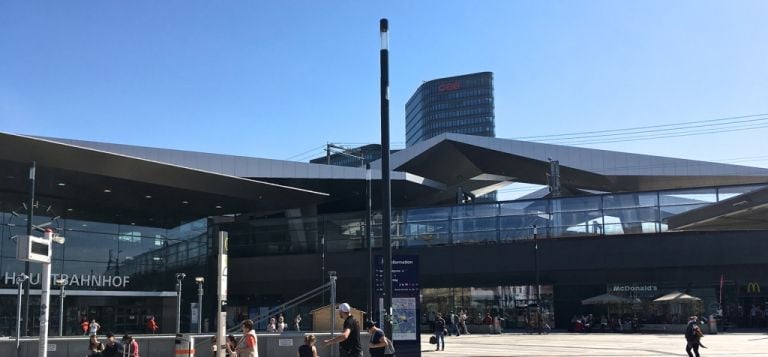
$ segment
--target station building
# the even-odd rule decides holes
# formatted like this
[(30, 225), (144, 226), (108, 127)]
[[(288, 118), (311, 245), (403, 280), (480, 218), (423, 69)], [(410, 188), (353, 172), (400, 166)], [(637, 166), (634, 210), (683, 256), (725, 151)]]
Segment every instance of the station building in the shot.
[[(581, 300), (607, 293), (633, 300), (627, 311), (650, 323), (676, 323), (694, 308), (702, 313), (719, 312), (734, 326), (755, 326), (766, 322), (751, 317), (751, 310), (768, 308), (767, 238), (768, 169), (457, 134), (440, 134), (392, 154), (393, 254), (419, 257), (420, 323), (428, 322), (431, 313), (466, 310), (472, 323), (487, 313), (502, 317), (508, 327), (521, 327), (536, 296), (536, 275), (541, 283), (541, 309), (554, 327), (566, 328), (573, 315), (600, 311)], [(15, 257), (15, 236), (25, 234), (30, 164), (37, 163), (34, 225), (55, 228), (67, 241), (53, 250), (53, 273), (65, 280), (65, 333), (76, 333), (81, 317), (95, 318), (112, 331), (143, 332), (147, 316), (155, 316), (163, 332), (173, 332), (175, 320), (175, 273), (184, 272), (182, 330), (193, 329), (191, 304), (198, 300), (194, 276), (204, 277), (204, 331), (214, 327), (217, 232), (228, 231), (230, 263), (228, 308), (231, 322), (263, 312), (324, 283), (330, 270), (338, 273), (338, 298), (364, 310), (369, 304), (369, 245), (376, 255), (381, 249), (380, 162), (372, 162), (373, 240), (366, 241), (367, 170), (359, 168), (0, 133), (0, 311), (0, 333), (10, 335), (15, 325), (16, 287), (12, 278), (25, 268)], [(489, 203), (457, 204), (457, 189), (481, 195), (513, 182), (547, 185), (553, 160), (559, 161), (559, 195), (546, 193), (524, 199)], [(695, 307), (684, 304), (669, 306), (652, 303), (655, 298), (677, 290), (699, 298)], [(329, 301), (324, 295), (285, 312), (289, 320), (296, 313), (306, 314)], [(52, 288), (51, 311), (58, 311), (57, 287)], [(37, 311), (36, 289), (33, 275), (32, 311)], [(51, 317), (52, 330), (58, 327), (58, 317)], [(41, 269), (32, 263), (34, 275)]]

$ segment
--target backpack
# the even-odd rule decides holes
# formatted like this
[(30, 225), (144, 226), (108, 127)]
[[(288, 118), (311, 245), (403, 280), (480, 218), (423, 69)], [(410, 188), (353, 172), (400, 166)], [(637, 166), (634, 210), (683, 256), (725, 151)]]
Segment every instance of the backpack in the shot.
[(691, 340), (695, 339), (696, 335), (694, 331), (694, 323), (689, 323), (685, 331), (685, 338), (689, 340)]

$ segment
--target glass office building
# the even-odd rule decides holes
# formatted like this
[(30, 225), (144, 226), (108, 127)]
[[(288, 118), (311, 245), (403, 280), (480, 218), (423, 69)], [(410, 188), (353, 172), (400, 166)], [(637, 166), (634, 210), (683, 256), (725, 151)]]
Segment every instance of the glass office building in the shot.
[(424, 82), (411, 97), (406, 104), (406, 145), (410, 146), (443, 133), (455, 133), (491, 137), (495, 137), (495, 127), (493, 85), (493, 72), (481, 72), (477, 73), (438, 79)]

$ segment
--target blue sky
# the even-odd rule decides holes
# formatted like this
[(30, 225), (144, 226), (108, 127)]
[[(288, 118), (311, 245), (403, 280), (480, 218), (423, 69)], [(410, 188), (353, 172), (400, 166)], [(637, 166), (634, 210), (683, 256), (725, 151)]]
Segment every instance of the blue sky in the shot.
[[(484, 1), (223, 1), (0, 1), (0, 131), (281, 159), (307, 159), (326, 143), (366, 143), (379, 141), (379, 58), (378, 19), (390, 18), (392, 143), (396, 146), (404, 143), (404, 103), (423, 80), (488, 70), (495, 73), (496, 136), (509, 138), (654, 125), (768, 113), (768, 1)], [(766, 127), (751, 130), (662, 139), (586, 145), (599, 148), (768, 167), (768, 153), (765, 149)]]

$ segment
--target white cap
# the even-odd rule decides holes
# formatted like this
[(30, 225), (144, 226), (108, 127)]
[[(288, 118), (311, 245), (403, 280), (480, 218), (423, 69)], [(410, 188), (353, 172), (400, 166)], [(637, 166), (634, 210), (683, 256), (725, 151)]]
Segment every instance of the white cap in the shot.
[(347, 303), (343, 303), (339, 305), (338, 309), (342, 312), (349, 313), (351, 309), (350, 305)]

